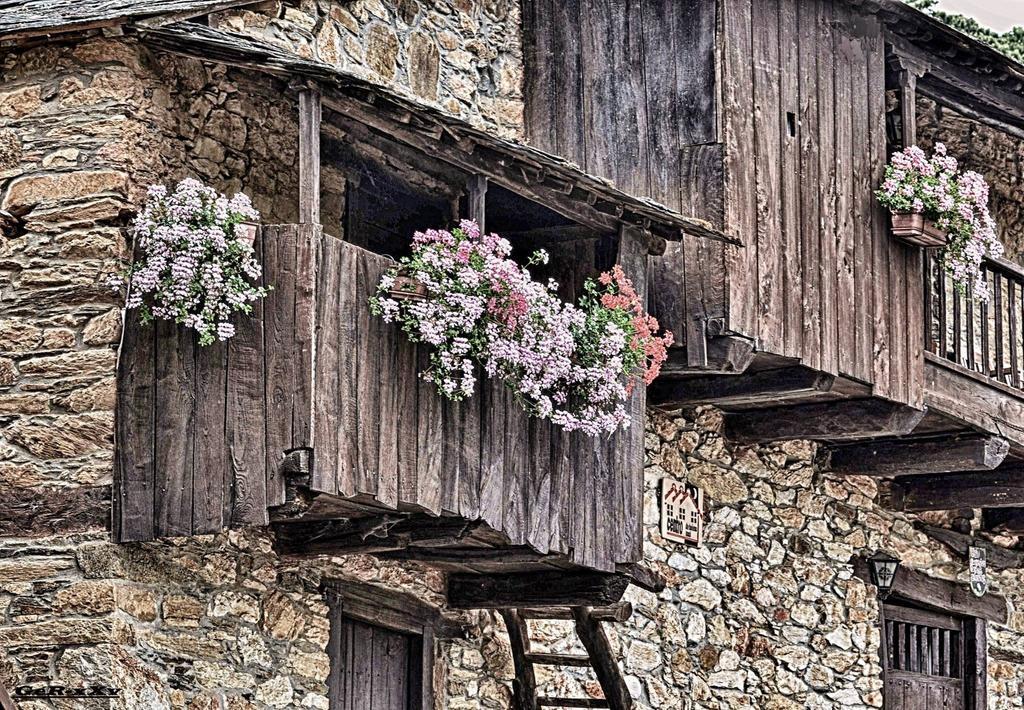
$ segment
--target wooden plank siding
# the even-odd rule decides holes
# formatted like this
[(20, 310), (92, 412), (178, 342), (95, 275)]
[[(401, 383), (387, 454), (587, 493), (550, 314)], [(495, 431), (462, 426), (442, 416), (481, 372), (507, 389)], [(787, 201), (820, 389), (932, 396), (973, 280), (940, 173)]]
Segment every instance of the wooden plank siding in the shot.
[[(752, 338), (761, 351), (793, 359), (817, 370), (873, 385), (873, 395), (918, 407), (922, 406), (922, 278), (919, 254), (890, 238), (885, 214), (873, 195), (886, 163), (885, 102), (885, 44), (882, 23), (847, 3), (825, 0), (578, 0), (568, 9), (549, 0), (527, 0), (527, 75), (560, 77), (555, 82), (530, 81), (526, 87), (527, 140), (539, 147), (558, 152), (624, 187), (706, 220), (743, 240), (742, 248), (683, 241), (650, 262), (651, 310), (687, 347), (688, 366), (699, 366), (701, 356), (689, 343), (702, 332), (702, 318), (724, 319), (724, 331)], [(560, 128), (564, 116), (574, 116), (585, 129), (583, 137)]]
[[(636, 0), (530, 0), (524, 4), (527, 139), (529, 143), (572, 160), (589, 172), (610, 178), (620, 189), (651, 197), (672, 208), (721, 226), (723, 221), (723, 154), (719, 140), (715, 41), (718, 18), (715, 3), (702, 0), (655, 2)], [(728, 307), (725, 277), (726, 247), (686, 240), (669, 244), (666, 254), (652, 262), (651, 310), (676, 337), (676, 345), (684, 346), (689, 332), (703, 333), (703, 318), (724, 318)]]
[[(917, 253), (891, 239), (885, 214), (871, 193), (880, 181), (886, 159), (884, 37), (880, 22), (834, 0), (720, 0), (722, 70), (726, 216), (724, 228), (741, 236), (747, 252), (729, 262), (727, 302), (741, 306), (730, 309), (729, 329), (756, 338), (762, 350), (796, 359), (811, 367), (873, 385), (874, 395), (920, 407), (923, 399), (921, 268)], [(754, 309), (741, 307), (753, 297)], [(751, 93), (737, 88), (753, 84)]]
[[(514, 545), (527, 545), (606, 572), (641, 558), (644, 393), (637, 387), (629, 401), (634, 425), (612, 437), (592, 438), (528, 417), (501, 382), (480, 376), (475, 395), (457, 404), (446, 401), (418, 374), (428, 368), (428, 351), (370, 312), (368, 300), (393, 259), (325, 234), (317, 225), (264, 225), (257, 245), (264, 262), (265, 280), (275, 288), (249, 318), (237, 318), (235, 338), (205, 349), (194, 344), (194, 334), (170, 323), (145, 328), (129, 318), (125, 336), (133, 356), (123, 358), (118, 406), (118, 540), (131, 541), (214, 532), (236, 525), (267, 524), (269, 509), (285, 496), (280, 463), (287, 452), (301, 448), (312, 449), (311, 489), (387, 510), (428, 513), (483, 521)], [(552, 247), (566, 273), (561, 282), (575, 293), (597, 265), (596, 240), (579, 240)], [(647, 280), (647, 243), (643, 235), (624, 227), (616, 259), (642, 290)]]
[[(431, 383), (410, 379), (427, 366), (426, 349), (411, 346), (397, 328), (371, 315), (366, 300), (384, 271), (395, 263), (390, 259), (328, 236), (323, 238), (318, 283), (333, 286), (356, 280), (355, 301), (330, 293), (317, 293), (318, 313), (328, 314), (335, 310), (356, 313), (355, 345), (348, 350), (327, 342), (330, 321), (317, 321), (317, 396), (313, 489), (390, 509), (418, 510), (482, 521), (508, 538), (510, 543), (563, 554), (581, 565), (611, 571), (616, 563), (640, 559), (643, 429), (638, 425), (607, 440), (563, 432), (547, 422), (529, 418), (500, 382), (482, 378), (473, 397), (456, 404), (442, 400)], [(321, 419), (337, 423), (343, 398), (324, 391), (326, 383), (345, 382), (351, 369), (358, 372), (354, 408), (358, 413), (356, 450), (346, 449), (342, 436), (319, 437)], [(619, 260), (638, 283), (645, 283), (647, 257), (642, 240), (627, 234), (621, 241)], [(564, 261), (576, 265), (576, 279), (558, 279), (574, 288), (588, 272), (579, 266), (594, 263), (594, 246), (579, 242), (565, 246), (574, 253)], [(640, 418), (644, 409), (642, 388), (631, 398), (630, 411)], [(344, 478), (348, 470), (358, 471), (354, 491)], [(347, 264), (350, 271), (339, 275), (326, 273)], [(333, 478), (324, 466), (335, 466)], [(411, 383), (417, 397), (408, 397)]]

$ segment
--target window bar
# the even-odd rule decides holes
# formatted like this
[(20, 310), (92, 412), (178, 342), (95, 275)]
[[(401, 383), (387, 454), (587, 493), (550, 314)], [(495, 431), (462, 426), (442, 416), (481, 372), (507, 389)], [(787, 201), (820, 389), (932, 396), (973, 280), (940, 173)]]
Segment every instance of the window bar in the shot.
[(1018, 360), (1020, 349), (1018, 343), (1017, 311), (1016, 293), (1015, 292), (1017, 285), (1014, 280), (1008, 278), (1007, 285), (1007, 293), (1008, 315), (1009, 338), (1011, 381), (1011, 385), (1018, 388), (1021, 387), (1020, 374), (1020, 368)]
[(954, 361), (958, 364), (963, 365), (963, 335), (961, 331), (961, 325), (960, 294), (956, 287), (951, 284), (953, 295), (952, 303), (953, 307), (953, 349)]
[(945, 286), (945, 278), (937, 259), (933, 259), (933, 266), (935, 267), (936, 277), (932, 282), (938, 285), (937, 294), (940, 302), (939, 313), (939, 351), (937, 354), (944, 358), (949, 359), (947, 324), (948, 323), (947, 300)]
[(967, 367), (972, 370), (977, 371), (980, 369), (977, 362), (976, 355), (975, 313), (976, 305), (974, 298), (970, 295), (965, 295), (963, 299), (966, 313), (966, 331)]
[(1004, 330), (1003, 324), (1004, 314), (1002, 304), (1002, 284), (1003, 278), (998, 272), (994, 272), (994, 289), (993, 300), (995, 337), (996, 359), (995, 376), (1001, 383), (1005, 383), (1004, 344), (1003, 340)]
[[(985, 302), (981, 302), (980, 306), (981, 316), (981, 334), (982, 362), (980, 371), (989, 376), (992, 370), (990, 340), (991, 330), (989, 322), (992, 317), (998, 318), (998, 308), (990, 315), (989, 305)], [(992, 282), (989, 269), (982, 267), (982, 279), (986, 286), (987, 292), (991, 295), (991, 288)], [(998, 282), (996, 282), (996, 288), (998, 291)], [(998, 279), (997, 273), (994, 278)]]

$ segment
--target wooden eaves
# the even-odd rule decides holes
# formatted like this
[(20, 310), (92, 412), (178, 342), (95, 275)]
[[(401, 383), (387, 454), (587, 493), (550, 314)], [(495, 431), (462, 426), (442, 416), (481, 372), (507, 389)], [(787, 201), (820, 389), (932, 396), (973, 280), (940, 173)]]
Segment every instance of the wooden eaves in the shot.
[(76, 0), (72, 2), (65, 0), (0, 0), (0, 45), (16, 42), (36, 37), (54, 37), (69, 33), (79, 33), (89, 30), (101, 30), (118, 34), (121, 26), (129, 22), (154, 23), (176, 22), (222, 10), (256, 4), (262, 0)]
[(651, 250), (654, 254), (664, 250), (663, 240), (676, 241), (689, 236), (740, 245), (740, 240), (713, 228), (708, 222), (680, 214), (649, 198), (625, 194), (606, 179), (585, 173), (578, 166), (562, 158), (515, 141), (503, 139), (433, 107), (402, 96), (331, 65), (299, 57), (268, 43), (192, 23), (179, 23), (161, 27), (135, 27), (142, 41), (155, 49), (276, 75), (292, 82), (309, 82), (322, 90), (324, 107), (334, 110), (415, 149), (426, 152), (469, 173), (484, 175), (489, 181), (537, 201), (579, 223), (614, 234), (623, 225), (641, 228), (652, 236)]

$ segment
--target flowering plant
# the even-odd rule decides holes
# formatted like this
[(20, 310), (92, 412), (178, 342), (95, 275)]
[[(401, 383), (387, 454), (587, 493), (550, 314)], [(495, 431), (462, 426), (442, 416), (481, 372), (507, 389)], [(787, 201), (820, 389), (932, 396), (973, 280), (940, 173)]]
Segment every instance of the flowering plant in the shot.
[[(658, 374), (673, 334), (657, 335), (658, 321), (646, 314), (631, 283), (619, 267), (587, 281), (579, 304), (564, 303), (556, 294), (559, 285), (551, 279), (546, 285), (532, 279), (529, 267), (547, 262), (547, 253), (538, 249), (523, 266), (510, 259), (511, 243), (495, 234), (483, 235), (475, 222), (463, 221), (457, 229), (416, 232), (411, 255), (382, 277), (370, 309), (388, 322), (398, 322), (411, 340), (432, 346), (429, 369), (420, 374), (449, 399), (460, 400), (473, 394), (477, 362), (489, 376), (499, 376), (529, 414), (550, 420), (566, 429), (598, 436), (628, 425), (626, 397), (640, 376), (648, 383)], [(395, 280), (411, 276), (425, 286), (425, 299), (403, 298)]]
[(240, 193), (229, 199), (194, 179), (184, 179), (170, 194), (164, 185), (150, 186), (146, 204), (132, 226), (138, 256), (122, 273), (111, 278), (111, 286), (127, 285), (126, 308), (138, 308), (143, 324), (158, 318), (171, 319), (197, 331), (202, 346), (233, 337), (235, 329), (229, 319), (233, 312), (252, 313), (252, 302), (267, 295), (268, 289), (251, 283), (262, 273), (251, 242), (244, 238), (247, 222), (254, 222), (260, 218), (246, 194)]
[(948, 234), (948, 241), (943, 250), (942, 263), (959, 290), (965, 294), (970, 287), (974, 297), (982, 301), (988, 301), (988, 286), (981, 276), (981, 264), (984, 258), (1002, 256), (1003, 248), (996, 234), (994, 221), (988, 210), (988, 186), (982, 175), (972, 171), (959, 172), (956, 159), (948, 155), (943, 143), (936, 143), (934, 154), (929, 158), (917, 145), (893, 154), (886, 169), (885, 179), (876, 194), (881, 203), (895, 213), (921, 213)]

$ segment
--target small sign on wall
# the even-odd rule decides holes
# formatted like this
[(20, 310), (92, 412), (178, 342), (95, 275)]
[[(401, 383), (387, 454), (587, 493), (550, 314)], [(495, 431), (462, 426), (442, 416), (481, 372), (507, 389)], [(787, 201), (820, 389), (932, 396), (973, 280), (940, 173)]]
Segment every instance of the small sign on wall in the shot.
[(987, 576), (987, 566), (986, 551), (982, 547), (970, 546), (968, 555), (969, 563), (970, 585), (973, 594), (978, 597), (982, 597), (987, 593), (989, 584)]
[(700, 545), (702, 537), (704, 517), (704, 498), (702, 490), (688, 483), (666, 477), (661, 480), (661, 536), (669, 541)]

